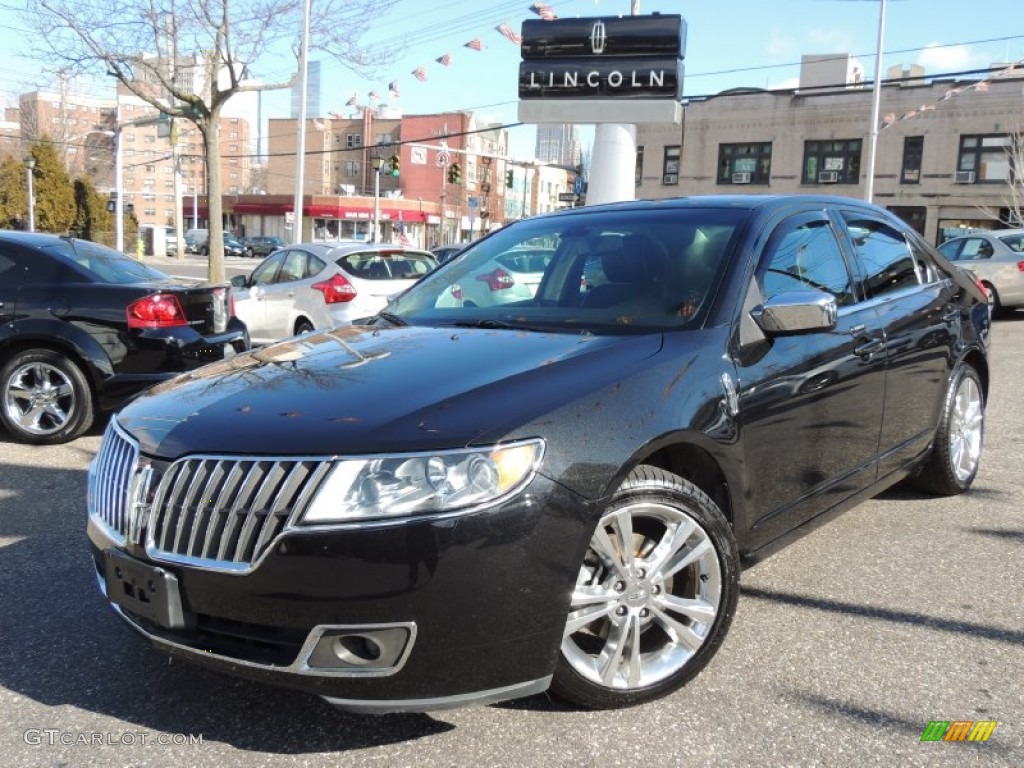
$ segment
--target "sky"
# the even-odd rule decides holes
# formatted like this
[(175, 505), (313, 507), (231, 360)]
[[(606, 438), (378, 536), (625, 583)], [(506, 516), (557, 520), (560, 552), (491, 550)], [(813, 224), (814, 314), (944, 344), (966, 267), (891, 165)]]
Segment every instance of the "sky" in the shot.
[[(373, 75), (359, 76), (336, 62), (322, 58), (321, 111), (352, 114), (346, 103), (354, 94), (360, 104), (370, 103), (369, 93), (376, 90), (384, 102), (408, 115), (470, 109), (483, 121), (516, 124), (519, 48), (494, 29), (502, 21), (518, 32), (523, 19), (538, 17), (530, 12), (531, 0), (397, 0), (392, 9), (374, 21), (364, 42), (369, 46), (386, 51), (393, 59)], [(640, 0), (640, 13), (680, 13), (687, 22), (684, 97), (703, 96), (738, 87), (782, 88), (796, 86), (802, 54), (849, 53), (861, 60), (868, 78), (874, 77), (881, 0)], [(883, 66), (922, 64), (929, 76), (984, 67), (994, 62), (1024, 60), (1024, 11), (1019, 0), (988, 0), (979, 13), (963, 0), (886, 0)], [(16, 103), (19, 92), (52, 86), (29, 61), (31, 37), (17, 34), (21, 26), (16, 16), (0, 10), (4, 45), (0, 53), (0, 103)], [(560, 17), (628, 15), (630, 0), (550, 0), (546, 3)], [(535, 132), (532, 125), (509, 129), (511, 155), (523, 160), (532, 154)], [(279, 79), (295, 64), (285, 54), (252, 63), (252, 70), (263, 79)], [(286, 90), (263, 96), (264, 115), (289, 117), (290, 95)], [(389, 96), (388, 84), (397, 80), (399, 95), (396, 101)], [(426, 72), (426, 81), (417, 80), (411, 73), (421, 66)], [(479, 38), (483, 50), (468, 49), (465, 44)], [(435, 61), (447, 53), (451, 57), (448, 67)], [(109, 80), (99, 89), (113, 90)]]

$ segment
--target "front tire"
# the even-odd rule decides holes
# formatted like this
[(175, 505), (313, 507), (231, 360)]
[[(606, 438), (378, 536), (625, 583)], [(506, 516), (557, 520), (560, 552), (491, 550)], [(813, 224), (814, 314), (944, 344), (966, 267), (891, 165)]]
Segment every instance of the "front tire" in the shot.
[(0, 370), (0, 420), (9, 432), (20, 442), (35, 444), (57, 444), (70, 441), (88, 429), (93, 424), (94, 412), (91, 389), (83, 372), (77, 364), (60, 353), (46, 349), (30, 349), (15, 354)]
[(981, 380), (976, 370), (968, 364), (963, 364), (954, 371), (943, 404), (942, 412), (930, 452), (912, 480), (916, 487), (930, 493), (947, 496), (960, 494), (969, 488), (978, 472), (983, 445), (985, 404)]
[(730, 526), (716, 504), (692, 483), (659, 468), (640, 465), (625, 480), (596, 527), (579, 572), (552, 683), (552, 692), (578, 705), (590, 708), (611, 708), (629, 706), (662, 697), (684, 685), (709, 662), (725, 637), (736, 608), (739, 579), (738, 552)]

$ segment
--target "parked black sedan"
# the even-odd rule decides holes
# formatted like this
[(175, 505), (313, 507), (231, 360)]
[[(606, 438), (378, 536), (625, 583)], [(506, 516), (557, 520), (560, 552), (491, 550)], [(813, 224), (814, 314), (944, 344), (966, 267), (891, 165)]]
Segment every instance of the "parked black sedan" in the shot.
[[(934, 494), (967, 491), (979, 469), (988, 385), (989, 314), (985, 295), (900, 220), (881, 209), (847, 198), (753, 196), (667, 200), (591, 207), (524, 220), (492, 233), (400, 295), (369, 324), (304, 335), (185, 375), (137, 398), (113, 418), (90, 474), (89, 531), (100, 587), (122, 616), (161, 650), (229, 672), (316, 693), (341, 707), (365, 711), (421, 710), (521, 696), (548, 689), (584, 707), (616, 707), (648, 701), (677, 689), (708, 663), (725, 637), (737, 603), (740, 568), (905, 477)], [(501, 255), (540, 243), (552, 251), (539, 283), (527, 296), (510, 290)], [(479, 281), (494, 293), (486, 306), (463, 300), (465, 286)]]
[(273, 252), (288, 245), (282, 238), (274, 236), (250, 236), (252, 237), (241, 238), (241, 242), (245, 249), (245, 256), (250, 257), (264, 258)]
[(2, 231), (0, 239), (0, 422), (17, 441), (45, 444), (69, 441), (89, 428), (98, 410), (110, 410), (145, 387), (208, 363), (249, 349), (247, 330), (235, 316), (228, 285), (183, 284), (113, 250), (91, 242), (53, 235)]

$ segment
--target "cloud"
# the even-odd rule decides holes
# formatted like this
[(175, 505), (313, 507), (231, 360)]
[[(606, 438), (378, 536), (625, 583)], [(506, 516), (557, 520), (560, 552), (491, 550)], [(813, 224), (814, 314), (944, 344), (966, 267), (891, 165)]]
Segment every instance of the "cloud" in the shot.
[(985, 54), (973, 51), (969, 46), (964, 45), (942, 46), (937, 43), (929, 43), (918, 54), (917, 63), (924, 67), (927, 74), (939, 74), (947, 72), (959, 71), (986, 66)]

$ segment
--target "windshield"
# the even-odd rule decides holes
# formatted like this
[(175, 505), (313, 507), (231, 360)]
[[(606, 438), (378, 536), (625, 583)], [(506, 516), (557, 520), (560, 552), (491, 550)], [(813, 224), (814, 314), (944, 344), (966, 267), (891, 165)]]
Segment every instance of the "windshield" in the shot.
[(116, 284), (127, 284), (131, 283), (170, 280), (167, 275), (149, 267), (138, 261), (131, 259), (115, 250), (89, 241), (74, 239), (67, 239), (58, 244), (46, 248), (52, 252), (59, 254), (89, 272), (98, 282)]
[(410, 324), (534, 328), (550, 330), (605, 332), (647, 332), (697, 325), (707, 310), (709, 300), (732, 250), (731, 244), (748, 212), (740, 209), (655, 208), (643, 210), (597, 211), (587, 214), (530, 219), (509, 226), (472, 245), (393, 301), (387, 312)]

